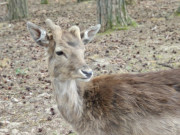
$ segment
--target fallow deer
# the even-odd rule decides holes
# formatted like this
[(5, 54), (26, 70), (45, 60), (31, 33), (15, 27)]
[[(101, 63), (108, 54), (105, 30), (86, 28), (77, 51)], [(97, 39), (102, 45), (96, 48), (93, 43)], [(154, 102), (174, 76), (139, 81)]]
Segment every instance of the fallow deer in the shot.
[(48, 18), (46, 22), (52, 32), (52, 36), (47, 35), (45, 30), (30, 22), (26, 23), (30, 34), (37, 44), (47, 48), (48, 56), (48, 68), (52, 81), (53, 88), (55, 92), (58, 108), (62, 116), (74, 129), (79, 135), (180, 135), (180, 69), (147, 73), (135, 74), (126, 74), (104, 75), (91, 79), (93, 75), (93, 71), (87, 65), (84, 58), (85, 45), (93, 39), (95, 35), (100, 29), (100, 25), (93, 26), (81, 33), (78, 26), (73, 26), (67, 30), (62, 30), (60, 26), (56, 25)]

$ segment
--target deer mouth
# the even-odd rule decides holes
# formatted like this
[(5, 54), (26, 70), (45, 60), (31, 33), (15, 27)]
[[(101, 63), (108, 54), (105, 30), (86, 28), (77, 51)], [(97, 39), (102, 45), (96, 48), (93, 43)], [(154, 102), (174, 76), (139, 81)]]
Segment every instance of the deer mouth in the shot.
[(84, 82), (88, 82), (92, 79), (93, 75), (92, 73), (92, 75), (87, 77), (86, 75), (86, 77), (84, 76), (80, 78), (77, 79)]
[(82, 77), (78, 79), (78, 80), (86, 82), (90, 81), (93, 75), (93, 73), (91, 69), (87, 70), (79, 70), (79, 72)]
[(78, 80), (85, 82), (89, 82), (90, 81), (92, 77), (88, 77), (90, 78), (79, 78)]

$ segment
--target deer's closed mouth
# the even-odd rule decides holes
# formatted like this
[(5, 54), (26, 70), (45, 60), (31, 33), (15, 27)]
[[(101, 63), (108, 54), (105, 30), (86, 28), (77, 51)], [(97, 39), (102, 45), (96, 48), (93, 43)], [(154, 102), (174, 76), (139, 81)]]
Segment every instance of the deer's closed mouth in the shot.
[(78, 80), (82, 81), (87, 82), (91, 80), (92, 76), (91, 77), (83, 78), (79, 78)]
[(92, 77), (88, 77), (86, 78), (82, 78), (80, 79), (87, 80), (85, 79), (90, 79)]
[(88, 81), (92, 78), (93, 74), (93, 71), (90, 69), (86, 70), (79, 70), (79, 72), (83, 77), (79, 79), (84, 81), (88, 80)]

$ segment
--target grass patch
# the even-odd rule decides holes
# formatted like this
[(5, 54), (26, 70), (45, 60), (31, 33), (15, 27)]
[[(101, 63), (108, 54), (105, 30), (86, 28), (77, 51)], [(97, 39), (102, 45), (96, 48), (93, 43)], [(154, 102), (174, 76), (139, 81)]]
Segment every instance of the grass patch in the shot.
[(133, 27), (134, 28), (138, 26), (138, 25), (134, 20), (133, 22), (132, 20), (131, 25), (127, 26), (123, 26), (117, 25), (112, 27), (112, 29), (109, 29), (104, 32), (98, 33), (98, 35), (108, 35), (115, 31), (127, 30)]
[(138, 23), (137, 22), (133, 20), (131, 24), (131, 27), (137, 27), (138, 25)]
[(48, 0), (41, 0), (41, 4), (48, 4)]
[(111, 29), (114, 30), (128, 30), (130, 28), (127, 26), (115, 26)]
[(180, 16), (180, 5), (174, 14), (176, 15), (174, 16)]
[(88, 3), (93, 2), (90, 0), (81, 0), (83, 1), (78, 1), (78, 3), (83, 3), (81, 2)]
[(16, 74), (21, 74), (22, 75), (26, 74), (26, 73), (28, 69), (22, 69), (18, 68), (15, 70)]
[(68, 135), (77, 135), (75, 133), (71, 133)]
[(113, 26), (112, 30), (127, 30), (133, 27), (133, 28), (138, 26), (139, 25), (135, 22), (137, 21), (131, 20), (130, 24), (126, 26), (122, 26), (120, 25)]
[(174, 15), (176, 16), (180, 16), (180, 13), (179, 12), (175, 12)]
[(104, 32), (99, 33), (97, 34), (101, 36), (102, 35), (108, 35), (115, 31), (116, 30), (110, 29), (109, 29)]

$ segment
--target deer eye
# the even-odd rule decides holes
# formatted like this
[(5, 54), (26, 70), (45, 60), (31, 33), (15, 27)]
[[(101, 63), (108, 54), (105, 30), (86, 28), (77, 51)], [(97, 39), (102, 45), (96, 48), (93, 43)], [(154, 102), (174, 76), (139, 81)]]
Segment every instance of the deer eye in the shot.
[(66, 57), (67, 58), (66, 54), (62, 51), (58, 51), (55, 53), (59, 56), (63, 56), (62, 55)]
[(65, 55), (63, 51), (57, 51), (56, 54), (60, 56), (61, 55)]

